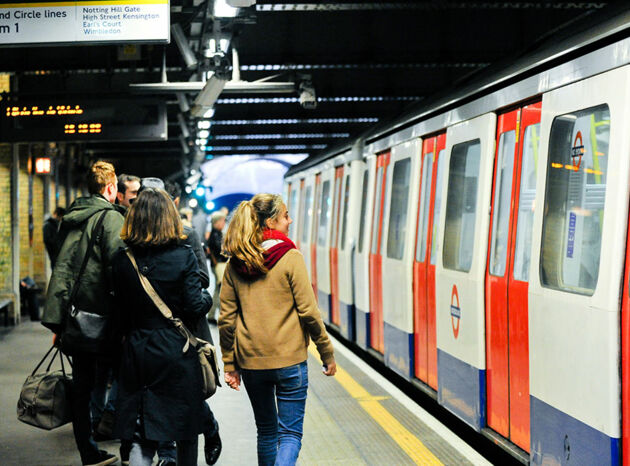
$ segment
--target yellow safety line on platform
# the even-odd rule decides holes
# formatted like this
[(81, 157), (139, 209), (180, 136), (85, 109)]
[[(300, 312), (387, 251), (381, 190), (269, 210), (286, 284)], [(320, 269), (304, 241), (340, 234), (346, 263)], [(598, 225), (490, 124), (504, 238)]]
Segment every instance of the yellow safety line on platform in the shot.
[(95, 0), (93, 1), (84, 1), (80, 2), (72, 1), (67, 1), (43, 3), (22, 3), (0, 4), (0, 8), (29, 8), (52, 7), (75, 6), (99, 6), (112, 5), (155, 4), (167, 4), (169, 0)]
[[(416, 464), (427, 465), (441, 465), (443, 464), (415, 435), (410, 432), (388, 411), (381, 404), (379, 401), (390, 397), (373, 396), (362, 386), (351, 377), (349, 373), (337, 365), (337, 372), (334, 378), (387, 433)], [(319, 355), (312, 344), (309, 348), (309, 352), (317, 357)]]

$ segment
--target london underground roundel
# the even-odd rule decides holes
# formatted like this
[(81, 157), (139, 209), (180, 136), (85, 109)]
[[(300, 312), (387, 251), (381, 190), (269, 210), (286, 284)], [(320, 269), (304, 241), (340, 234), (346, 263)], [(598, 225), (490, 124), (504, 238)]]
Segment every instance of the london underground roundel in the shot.
[(452, 290), (451, 303), (450, 309), (452, 328), (455, 339), (459, 338), (458, 337), (460, 323), (461, 313), (459, 298), (457, 288), (454, 283)]

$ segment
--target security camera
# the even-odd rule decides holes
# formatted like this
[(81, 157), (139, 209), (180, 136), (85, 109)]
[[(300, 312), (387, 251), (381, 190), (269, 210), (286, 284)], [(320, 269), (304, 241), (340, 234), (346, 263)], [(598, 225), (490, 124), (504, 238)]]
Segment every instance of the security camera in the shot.
[(317, 99), (315, 91), (313, 84), (309, 81), (302, 81), (299, 86), (299, 102), (302, 107), (306, 109), (315, 109), (317, 106)]

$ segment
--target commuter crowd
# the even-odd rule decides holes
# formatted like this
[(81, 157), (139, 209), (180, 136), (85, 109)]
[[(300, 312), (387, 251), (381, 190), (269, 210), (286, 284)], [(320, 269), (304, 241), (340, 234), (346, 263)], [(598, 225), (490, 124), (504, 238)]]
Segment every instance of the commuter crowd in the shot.
[[(48, 287), (42, 323), (54, 333), (55, 344), (72, 359), (72, 426), (82, 465), (108, 465), (119, 461), (115, 454), (99, 449), (100, 440), (120, 439), (121, 464), (151, 465), (157, 455), (158, 465), (198, 465), (198, 437), (203, 434), (205, 463), (216, 464), (223, 448), (217, 421), (205, 398), (202, 368), (197, 351), (181, 331), (183, 327), (201, 342), (213, 343), (208, 322), (218, 324), (225, 383), (237, 391), (243, 381), (253, 410), (258, 434), (257, 457), (260, 465), (295, 465), (300, 451), (308, 382), (307, 349), (310, 340), (314, 341), (324, 366), (324, 375), (333, 376), (336, 370), (333, 348), (322, 321), (303, 258), (287, 235), (292, 220), (280, 195), (260, 194), (240, 204), (229, 219), (223, 210), (212, 213), (209, 230), (196, 231), (190, 218), (179, 210), (181, 190), (177, 184), (156, 179), (116, 174), (112, 164), (100, 161), (92, 164), (86, 178), (89, 195), (75, 200), (67, 211), (57, 210), (45, 227), (46, 245), (54, 268)], [(208, 262), (216, 279), (213, 297), (207, 292), (210, 282)]]

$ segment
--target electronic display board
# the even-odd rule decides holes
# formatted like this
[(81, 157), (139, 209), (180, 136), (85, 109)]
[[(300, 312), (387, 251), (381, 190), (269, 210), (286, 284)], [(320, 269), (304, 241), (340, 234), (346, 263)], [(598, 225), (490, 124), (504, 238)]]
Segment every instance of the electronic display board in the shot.
[(44, 100), (36, 101), (32, 100), (24, 101), (5, 102), (0, 105), (0, 141), (9, 142), (64, 141), (74, 142), (140, 141), (158, 141), (167, 139), (167, 126), (166, 105), (163, 101), (144, 99), (110, 100), (80, 100), (71, 98), (57, 101)]

